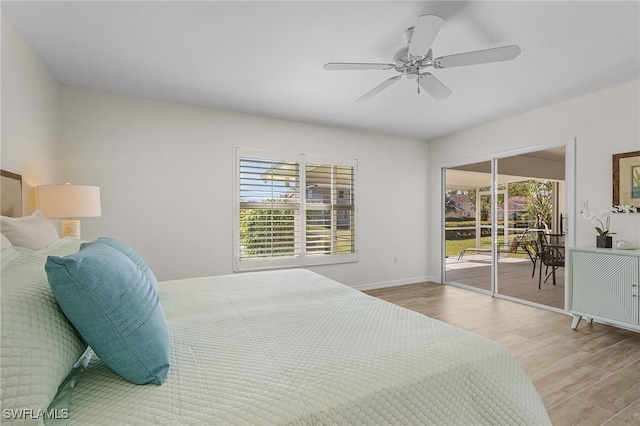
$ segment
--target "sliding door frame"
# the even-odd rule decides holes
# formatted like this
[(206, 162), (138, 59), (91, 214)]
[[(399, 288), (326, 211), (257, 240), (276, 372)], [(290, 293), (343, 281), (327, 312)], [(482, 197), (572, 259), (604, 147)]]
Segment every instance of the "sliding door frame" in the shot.
[[(569, 290), (568, 281), (570, 277), (568, 273), (564, 274), (565, 283), (564, 310), (504, 295), (497, 293), (497, 261), (496, 240), (498, 234), (497, 219), (497, 204), (498, 200), (497, 193), (497, 163), (501, 159), (554, 148), (565, 147), (565, 207), (566, 215), (562, 224), (565, 235), (565, 248), (567, 252), (575, 243), (575, 226), (573, 220), (576, 216), (575, 185), (575, 138), (566, 138), (547, 143), (475, 157), (440, 164), (440, 224), (441, 238), (440, 252), (441, 266), (440, 271), (441, 275), (440, 282), (444, 284), (454, 286), (504, 299), (559, 312), (568, 312)], [(491, 291), (479, 289), (452, 282), (446, 281), (446, 260), (445, 203), (444, 196), (446, 189), (446, 169), (487, 161), (491, 161), (491, 181), (492, 219), (491, 232), (492, 236), (491, 255)]]

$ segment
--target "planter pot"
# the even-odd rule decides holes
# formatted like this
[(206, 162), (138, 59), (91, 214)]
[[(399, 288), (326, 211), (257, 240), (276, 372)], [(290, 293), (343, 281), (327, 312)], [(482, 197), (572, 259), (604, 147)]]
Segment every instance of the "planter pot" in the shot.
[(597, 236), (596, 239), (596, 247), (601, 248), (612, 248), (612, 237), (610, 236)]

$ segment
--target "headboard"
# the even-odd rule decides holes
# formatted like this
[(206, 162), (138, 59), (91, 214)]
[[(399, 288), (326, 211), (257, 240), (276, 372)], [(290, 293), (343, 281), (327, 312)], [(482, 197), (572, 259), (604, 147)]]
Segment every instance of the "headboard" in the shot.
[(1, 215), (12, 217), (22, 217), (22, 177), (21, 175), (3, 170), (0, 170), (0, 205)]

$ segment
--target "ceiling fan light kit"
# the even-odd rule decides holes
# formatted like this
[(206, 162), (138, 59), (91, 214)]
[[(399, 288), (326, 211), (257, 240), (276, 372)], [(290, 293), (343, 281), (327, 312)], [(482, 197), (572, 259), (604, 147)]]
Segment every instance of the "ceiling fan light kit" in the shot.
[(449, 96), (452, 92), (430, 72), (421, 72), (426, 68), (430, 67), (437, 69), (513, 60), (520, 54), (521, 50), (518, 45), (512, 45), (475, 51), (444, 56), (433, 59), (433, 54), (431, 47), (445, 19), (435, 15), (423, 15), (418, 17), (416, 25), (405, 30), (402, 34), (408, 45), (397, 51), (393, 58), (393, 63), (359, 63), (331, 62), (324, 65), (324, 70), (389, 70), (393, 69), (400, 74), (386, 80), (356, 100), (356, 102), (362, 102), (370, 99), (404, 77), (417, 80), (418, 94), (421, 87), (434, 98), (440, 100)]

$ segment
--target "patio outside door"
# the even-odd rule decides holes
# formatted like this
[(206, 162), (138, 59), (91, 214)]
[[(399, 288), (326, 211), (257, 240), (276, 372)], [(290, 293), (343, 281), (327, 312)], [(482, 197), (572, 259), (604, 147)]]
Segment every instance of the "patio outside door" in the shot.
[(556, 282), (554, 286), (550, 269), (540, 264), (538, 240), (542, 234), (564, 234), (566, 211), (564, 202), (565, 196), (565, 146), (560, 146), (544, 150), (445, 168), (443, 173), (444, 185), (444, 282), (450, 284), (493, 295), (500, 295), (509, 299), (515, 299), (564, 310), (564, 267), (555, 268)]

